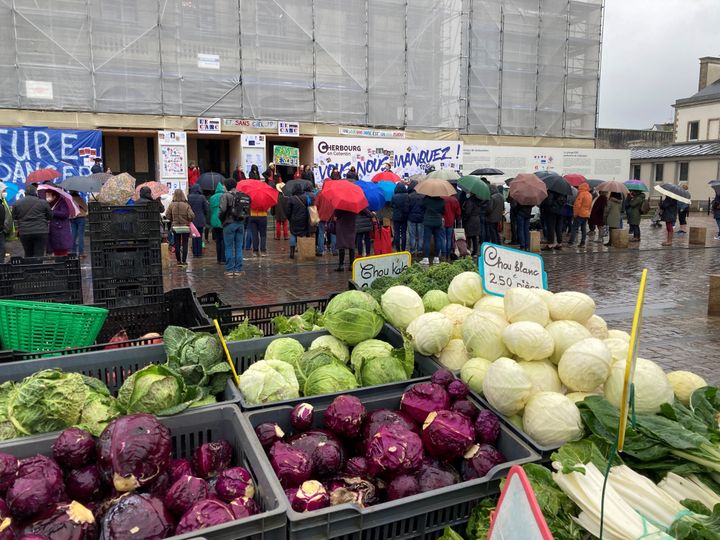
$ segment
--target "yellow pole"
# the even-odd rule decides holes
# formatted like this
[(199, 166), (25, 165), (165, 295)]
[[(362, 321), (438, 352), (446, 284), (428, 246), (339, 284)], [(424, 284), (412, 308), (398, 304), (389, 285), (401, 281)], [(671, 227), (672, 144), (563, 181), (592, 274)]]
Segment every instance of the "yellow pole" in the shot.
[(213, 322), (225, 353), (226, 360), (230, 366), (235, 384), (239, 387), (239, 378), (234, 365), (233, 361), (231, 357), (225, 340), (220, 326), (216, 318)]

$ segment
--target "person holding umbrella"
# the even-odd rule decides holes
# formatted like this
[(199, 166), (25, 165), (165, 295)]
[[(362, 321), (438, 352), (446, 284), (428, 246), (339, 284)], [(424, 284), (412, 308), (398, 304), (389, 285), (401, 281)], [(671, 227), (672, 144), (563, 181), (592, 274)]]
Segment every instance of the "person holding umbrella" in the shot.
[(671, 197), (667, 196), (661, 200), (659, 207), (661, 220), (665, 222), (667, 234), (666, 241), (661, 244), (663, 246), (672, 246), (673, 241), (674, 229), (678, 214), (678, 201)]
[[(200, 185), (196, 184), (190, 188), (190, 193), (188, 197), (188, 202), (194, 214), (194, 218), (192, 222), (198, 232), (202, 232), (206, 225), (206, 215), (209, 209), (209, 205), (208, 201), (203, 193)], [(192, 238), (192, 249), (193, 257), (202, 257), (203, 243), (202, 236)]]
[(46, 196), (46, 200), (52, 211), (52, 217), (49, 225), (48, 248), (55, 256), (66, 256), (73, 245), (73, 236), (71, 230), (70, 218), (71, 212), (66, 200), (53, 190), (47, 190)]
[(423, 230), (424, 245), (423, 250), (423, 258), (420, 264), (429, 265), (430, 248), (431, 236), (435, 241), (433, 264), (439, 263), (439, 255), (444, 252), (444, 235), (443, 218), (445, 202), (441, 196), (427, 196), (422, 199), (421, 205), (424, 209)]
[[(685, 202), (678, 202), (678, 210), (679, 230), (677, 231), (679, 235), (683, 235), (687, 234), (687, 220), (689, 212), (689, 204)], [(688, 190), (688, 185), (682, 183), (681, 188), (686, 191)]]
[(642, 191), (630, 190), (626, 205), (627, 205), (627, 211), (626, 211), (630, 232), (634, 236), (629, 240), (632, 242), (639, 242), (641, 238), (640, 226), (640, 222), (642, 214), (642, 206), (645, 200), (645, 195)]
[(543, 251), (562, 250), (562, 216), (563, 208), (566, 203), (567, 199), (566, 195), (549, 190), (547, 197), (540, 207), (544, 209), (544, 214), (546, 222), (546, 231), (548, 244), (542, 248)]
[(53, 212), (46, 200), (38, 197), (37, 189), (33, 184), (25, 187), (25, 197), (16, 200), (12, 208), (12, 216), (15, 222), (18, 235), (24, 250), (24, 254), (26, 258), (45, 256), (48, 240), (49, 230), (48, 225), (53, 216)]
[(333, 218), (335, 227), (336, 245), (339, 255), (339, 261), (336, 270), (338, 272), (344, 271), (345, 251), (349, 249), (349, 270), (351, 270), (353, 261), (355, 257), (356, 231), (357, 213), (341, 210), (336, 210)]
[(479, 242), (482, 231), (482, 218), (486, 201), (482, 201), (471, 193), (463, 199), (461, 213), (463, 226), (470, 250), (473, 257), (477, 256), (479, 252)]
[(177, 263), (177, 267), (187, 267), (188, 245), (190, 234), (190, 224), (194, 221), (195, 215), (184, 193), (181, 189), (176, 189), (173, 195), (173, 199), (166, 212), (166, 216), (170, 222), (170, 225), (175, 237), (175, 252)]
[(604, 222), (608, 229), (608, 242), (604, 244), (607, 247), (611, 246), (612, 232), (613, 229), (622, 229), (621, 216), (622, 194), (618, 192), (611, 192), (606, 205), (604, 213)]
[(716, 190), (716, 194), (711, 204), (711, 208), (713, 212), (713, 216), (716, 221), (718, 228), (718, 235), (714, 236), (714, 240), (720, 240), (720, 190)]
[(578, 247), (584, 249), (586, 245), (587, 229), (586, 229), (588, 218), (590, 217), (592, 205), (592, 199), (589, 186), (585, 181), (578, 186), (578, 192), (573, 207), (573, 220), (571, 234), (569, 244), (574, 245), (578, 229), (581, 231), (581, 239)]
[(13, 235), (14, 227), (11, 209), (9, 207), (6, 201), (7, 185), (0, 181), (0, 264), (3, 264), (5, 259), (5, 241)]
[(220, 206), (220, 200), (222, 196), (226, 191), (224, 184), (220, 183), (217, 186), (214, 194), (210, 197), (209, 202), (210, 225), (212, 229), (212, 236), (216, 246), (216, 259), (218, 264), (225, 264), (225, 251), (224, 240), (223, 223), (219, 216)]
[(73, 200), (79, 209), (79, 213), (75, 217), (70, 220), (73, 243), (72, 244), (72, 251), (80, 257), (84, 257), (84, 242), (86, 219), (88, 215), (88, 206), (84, 199), (81, 197), (79, 192), (75, 191), (70, 191)]
[(310, 235), (311, 229), (309, 218), (308, 207), (312, 204), (313, 200), (312, 196), (304, 191), (302, 183), (294, 184), (292, 195), (283, 199), (283, 203), (285, 206), (285, 213), (288, 219), (289, 224), (290, 240), (289, 239), (290, 253), (289, 258), (294, 260), (296, 251), (298, 237), (306, 237)]
[(486, 227), (485, 238), (489, 241), (495, 244), (501, 244), (501, 241), (498, 230), (499, 224), (502, 222), (504, 210), (504, 198), (495, 185), (490, 186), (491, 198), (489, 202), (485, 217)]
[(394, 233), (394, 248), (398, 251), (405, 251), (407, 246), (407, 238), (408, 218), (410, 210), (410, 188), (407, 182), (403, 181), (396, 184), (392, 200), (392, 217)]
[(593, 228), (597, 228), (599, 237), (595, 242), (601, 242), (605, 234), (604, 227), (605, 223), (604, 219), (605, 211), (608, 201), (609, 192), (600, 192), (598, 196), (595, 200), (592, 207), (589, 220), (591, 231), (593, 233)]

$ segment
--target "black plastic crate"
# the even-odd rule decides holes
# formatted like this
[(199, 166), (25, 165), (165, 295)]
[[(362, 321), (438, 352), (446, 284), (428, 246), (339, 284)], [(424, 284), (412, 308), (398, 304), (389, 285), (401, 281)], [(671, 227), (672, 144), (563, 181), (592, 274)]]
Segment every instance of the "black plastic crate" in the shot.
[(225, 322), (231, 322), (232, 312), (232, 306), (224, 302), (216, 292), (212, 292), (198, 297), (197, 300), (205, 313), (211, 321), (217, 319), (221, 324)]
[[(136, 340), (141, 336), (151, 332), (155, 332), (161, 334), (168, 325), (168, 311), (166, 305), (162, 304), (133, 306), (116, 308), (111, 310), (97, 340), (104, 348), (111, 338), (123, 330), (127, 333), (129, 340)], [(123, 342), (113, 343), (116, 347), (129, 346), (130, 344)]]
[(132, 279), (106, 278), (93, 280), (93, 295), (95, 304), (101, 304), (109, 309), (149, 305), (164, 304), (163, 276), (159, 275)]
[(13, 257), (9, 263), (0, 264), (0, 298), (4, 299), (55, 302), (73, 304), (83, 304), (80, 263), (78, 258), (74, 256), (65, 257), (31, 258)]
[(103, 240), (112, 241), (124, 239), (138, 240), (143, 239), (160, 239), (162, 235), (160, 213), (162, 208), (159, 203), (151, 203), (146, 205), (130, 206), (110, 206), (97, 203), (90, 203), (88, 217), (88, 234), (92, 240)]
[(146, 240), (123, 244), (114, 243), (108, 247), (105, 242), (92, 242), (91, 258), (93, 279), (113, 278), (124, 279), (135, 278), (147, 276), (162, 276), (161, 245), (160, 240)]

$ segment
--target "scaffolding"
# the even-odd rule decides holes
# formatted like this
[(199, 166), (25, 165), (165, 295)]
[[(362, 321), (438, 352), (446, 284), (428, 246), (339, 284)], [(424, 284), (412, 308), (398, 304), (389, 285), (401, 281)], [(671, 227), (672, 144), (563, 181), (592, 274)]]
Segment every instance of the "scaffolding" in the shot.
[(0, 0), (0, 108), (289, 120), (425, 130), (452, 130), (472, 134), (593, 138), (595, 134), (604, 0), (42, 0)]

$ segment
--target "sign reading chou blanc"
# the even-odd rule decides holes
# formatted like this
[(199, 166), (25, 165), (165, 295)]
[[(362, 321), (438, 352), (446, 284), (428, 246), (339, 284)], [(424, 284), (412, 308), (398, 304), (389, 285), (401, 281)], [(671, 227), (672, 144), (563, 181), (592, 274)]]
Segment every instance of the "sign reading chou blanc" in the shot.
[(395, 253), (371, 256), (355, 259), (352, 268), (352, 279), (361, 290), (367, 288), (377, 279), (383, 277), (393, 277), (397, 276), (411, 264), (411, 254), (408, 252), (399, 252)]
[(508, 289), (517, 287), (524, 288), (538, 288), (543, 289), (547, 288), (547, 275), (544, 269), (544, 262), (540, 255), (530, 253), (485, 242), (481, 247), (481, 253), (479, 259), (479, 270), (483, 283), (483, 288), (486, 293), (502, 297)]

